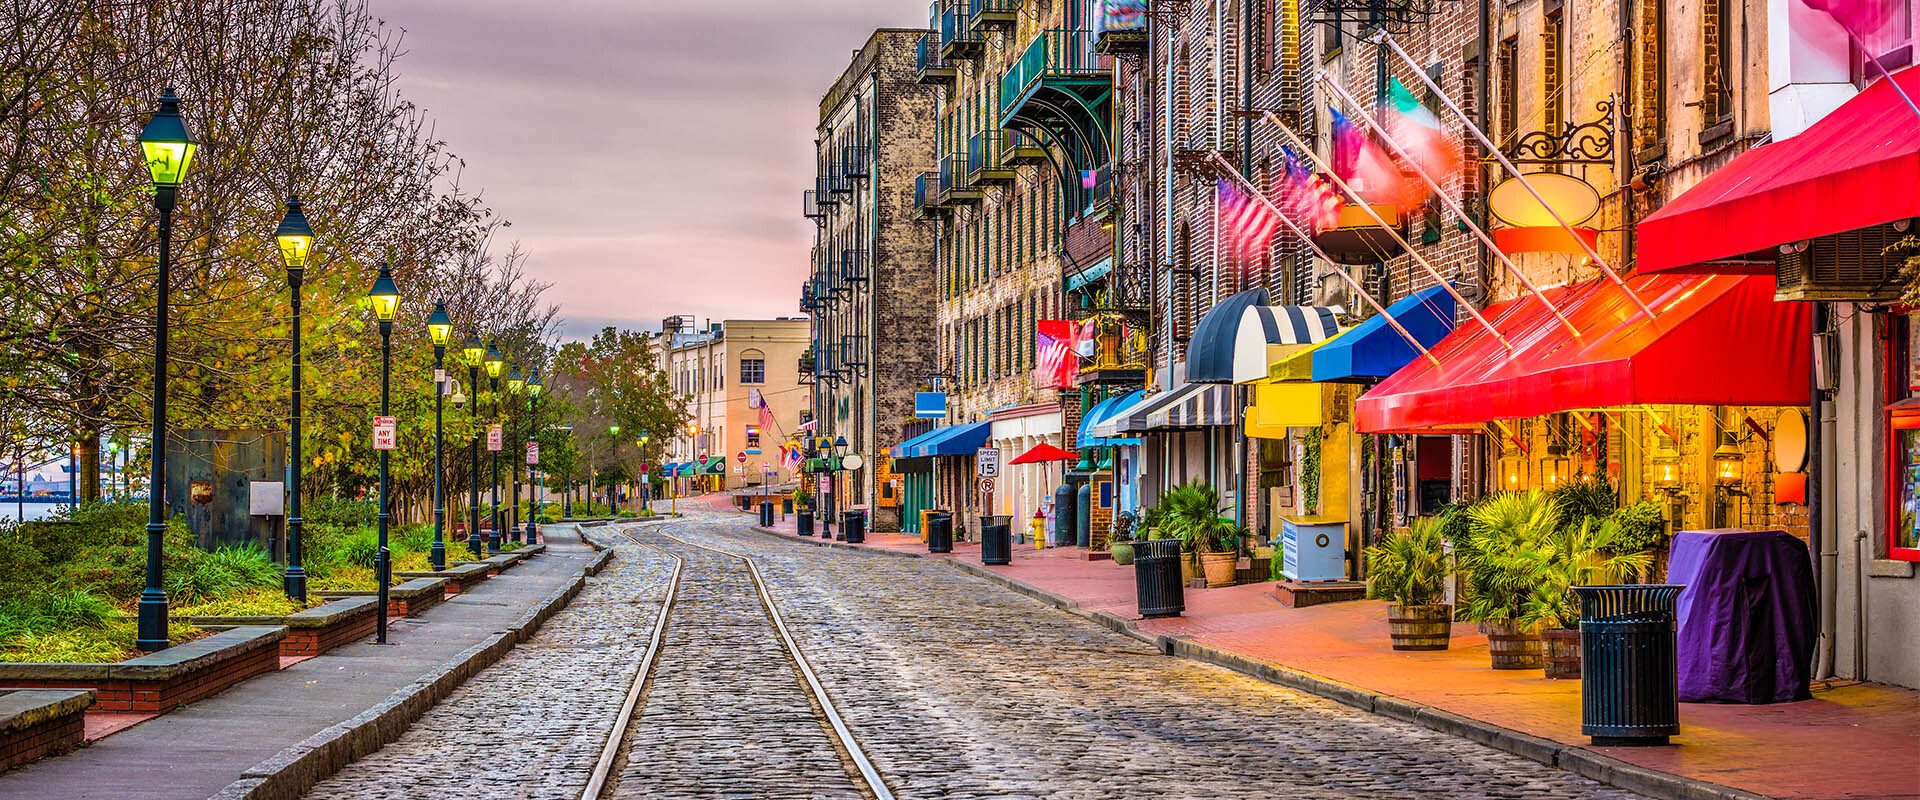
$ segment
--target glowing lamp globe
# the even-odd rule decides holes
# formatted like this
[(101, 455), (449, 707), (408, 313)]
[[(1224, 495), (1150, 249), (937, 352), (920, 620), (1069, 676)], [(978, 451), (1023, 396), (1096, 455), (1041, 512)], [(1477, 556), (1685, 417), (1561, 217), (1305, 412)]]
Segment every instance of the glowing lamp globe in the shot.
[(484, 362), (485, 370), (490, 378), (499, 378), (505, 365), (504, 358), (493, 341), (487, 344), (487, 351)]
[(463, 345), (463, 353), (465, 362), (470, 365), (477, 366), (481, 364), (485, 354), (485, 349), (475, 334), (470, 333)]
[(171, 188), (180, 185), (196, 151), (197, 146), (179, 113), (179, 99), (171, 87), (163, 91), (159, 107), (143, 129), (138, 139), (152, 182), (156, 187)]
[(443, 347), (449, 342), (453, 325), (446, 311), (444, 301), (437, 301), (434, 309), (427, 320), (427, 326), (431, 341), (435, 346)]
[(389, 265), (383, 262), (375, 281), (367, 295), (379, 322), (392, 322), (396, 317), (400, 299), (400, 293), (391, 275)]
[(544, 389), (543, 381), (539, 369), (534, 369), (528, 379), (526, 384), (526, 388), (530, 396), (537, 397), (541, 394)]
[(305, 267), (314, 237), (313, 231), (303, 213), (302, 205), (297, 196), (290, 196), (287, 202), (285, 215), (274, 233), (284, 266), (291, 272), (297, 273)]
[(515, 365), (509, 371), (507, 379), (507, 383), (509, 392), (517, 394), (521, 392), (525, 383), (517, 365)]

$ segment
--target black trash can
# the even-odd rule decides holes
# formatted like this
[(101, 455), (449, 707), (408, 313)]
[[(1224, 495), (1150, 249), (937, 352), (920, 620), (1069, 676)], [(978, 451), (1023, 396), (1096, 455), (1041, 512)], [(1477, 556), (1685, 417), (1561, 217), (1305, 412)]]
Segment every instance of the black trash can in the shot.
[(785, 515), (790, 515), (794, 513), (794, 502), (790, 497), (781, 499), (781, 513)]
[(800, 510), (796, 516), (796, 531), (799, 536), (810, 536), (814, 535), (814, 513), (810, 510)]
[(774, 507), (772, 501), (762, 501), (759, 506), (759, 523), (761, 527), (772, 527), (774, 523)]
[(1010, 565), (1012, 548), (1012, 538), (1010, 526), (1005, 516), (984, 518), (981, 525), (981, 563), (987, 565)]
[(944, 511), (931, 511), (926, 515), (927, 523), (927, 547), (929, 553), (952, 553), (953, 538), (952, 531), (952, 513)]
[(864, 512), (860, 510), (849, 510), (842, 513), (842, 540), (851, 543), (864, 543), (865, 526), (865, 519)]
[(1597, 745), (1662, 745), (1679, 732), (1676, 632), (1676, 598), (1685, 587), (1675, 585), (1573, 587), (1581, 603), (1582, 731)]
[(1136, 574), (1137, 608), (1140, 615), (1146, 618), (1177, 616), (1184, 612), (1184, 597), (1182, 581), (1180, 541), (1175, 538), (1135, 542), (1134, 566)]

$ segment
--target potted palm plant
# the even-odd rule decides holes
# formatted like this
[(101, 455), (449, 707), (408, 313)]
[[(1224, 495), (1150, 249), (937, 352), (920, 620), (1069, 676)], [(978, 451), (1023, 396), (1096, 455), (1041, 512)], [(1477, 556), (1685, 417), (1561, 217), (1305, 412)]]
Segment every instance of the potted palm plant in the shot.
[(1392, 648), (1396, 650), (1442, 650), (1447, 648), (1450, 640), (1452, 606), (1442, 602), (1446, 582), (1452, 571), (1452, 556), (1447, 552), (1441, 517), (1418, 517), (1408, 528), (1397, 531), (1380, 543), (1365, 550), (1368, 573), (1367, 597), (1389, 600), (1388, 617)]
[(1491, 664), (1494, 669), (1540, 669), (1543, 665), (1538, 619), (1524, 619), (1527, 604), (1544, 578), (1537, 553), (1549, 547), (1549, 540), (1559, 528), (1562, 515), (1558, 504), (1538, 490), (1531, 492), (1504, 492), (1486, 497), (1466, 510), (1470, 517), (1469, 545), (1457, 553), (1459, 565), (1467, 574), (1461, 618), (1484, 624), (1488, 636)]
[(1232, 585), (1235, 580), (1241, 532), (1230, 520), (1223, 518), (1218, 490), (1205, 482), (1195, 482), (1176, 487), (1163, 496), (1160, 502), (1162, 525), (1182, 541), (1182, 551), (1190, 554), (1189, 560), (1206, 576), (1206, 585), (1211, 588)]
[(1577, 679), (1581, 677), (1581, 654), (1578, 602), (1572, 587), (1618, 584), (1630, 576), (1641, 577), (1653, 562), (1650, 553), (1619, 553), (1619, 546), (1629, 535), (1621, 521), (1610, 516), (1602, 521), (1589, 516), (1576, 525), (1567, 525), (1554, 532), (1545, 542), (1545, 546), (1518, 555), (1539, 578), (1531, 595), (1525, 599), (1519, 622), (1541, 629), (1547, 679)]

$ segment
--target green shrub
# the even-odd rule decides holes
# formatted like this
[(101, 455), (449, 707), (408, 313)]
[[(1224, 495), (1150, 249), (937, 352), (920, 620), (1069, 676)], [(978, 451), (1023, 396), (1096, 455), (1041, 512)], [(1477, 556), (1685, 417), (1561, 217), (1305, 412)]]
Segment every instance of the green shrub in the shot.
[(1602, 551), (1611, 555), (1626, 555), (1656, 551), (1664, 546), (1667, 539), (1667, 523), (1657, 501), (1644, 500), (1628, 506), (1620, 508), (1607, 517), (1606, 522), (1619, 528), (1617, 535), (1609, 538)]
[(1452, 567), (1441, 531), (1441, 520), (1433, 517), (1418, 517), (1405, 529), (1396, 531), (1379, 544), (1366, 548), (1365, 553), (1368, 570), (1367, 596), (1403, 605), (1426, 605), (1440, 602)]
[(1548, 492), (1548, 496), (1562, 509), (1562, 527), (1576, 528), (1590, 520), (1597, 524), (1611, 515), (1619, 507), (1617, 496), (1608, 478), (1602, 473), (1568, 483)]
[(348, 534), (338, 542), (327, 560), (345, 566), (372, 569), (376, 563), (379, 547), (377, 530), (361, 529)]
[(433, 539), (433, 530), (430, 524), (399, 526), (391, 528), (389, 532), (389, 547), (397, 553), (401, 551), (426, 552), (430, 550)]
[(165, 586), (172, 601), (183, 605), (204, 602), (253, 588), (278, 586), (281, 582), (281, 571), (269, 558), (265, 551), (256, 545), (249, 544), (241, 547), (224, 547), (211, 551), (195, 551), (184, 567), (168, 571), (165, 575)]
[(362, 500), (328, 497), (308, 498), (302, 509), (303, 520), (309, 523), (335, 524), (352, 528), (376, 526), (378, 519), (378, 506), (372, 499)]
[(535, 520), (536, 524), (552, 524), (558, 521), (556, 515), (544, 513), (536, 516)]
[(1562, 514), (1558, 505), (1541, 490), (1526, 492), (1501, 492), (1478, 500), (1467, 511), (1471, 526), (1471, 546), (1457, 554), (1461, 568), (1467, 573), (1465, 598), (1458, 613), (1463, 619), (1481, 622), (1514, 619), (1525, 613), (1527, 601), (1544, 579), (1537, 555), (1548, 548), (1550, 537), (1560, 529)]

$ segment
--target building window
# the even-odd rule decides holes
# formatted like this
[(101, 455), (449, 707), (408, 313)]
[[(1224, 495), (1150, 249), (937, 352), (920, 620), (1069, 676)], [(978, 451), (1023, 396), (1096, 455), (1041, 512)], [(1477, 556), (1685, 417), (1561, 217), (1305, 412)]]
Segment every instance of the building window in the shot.
[(1497, 84), (1499, 140), (1502, 145), (1509, 145), (1518, 138), (1520, 125), (1517, 87), (1518, 83), (1518, 43), (1516, 38), (1509, 38), (1499, 42), (1497, 58)]
[(1915, 313), (1888, 317), (1890, 352), (1896, 356), (1888, 359), (1886, 396), (1889, 402), (1888, 421), (1892, 434), (1889, 438), (1889, 476), (1891, 508), (1889, 518), (1888, 558), (1920, 562), (1920, 388), (1914, 384), (1920, 383), (1920, 342), (1912, 335)]
[(1638, 20), (1633, 51), (1635, 62), (1635, 95), (1633, 105), (1633, 122), (1635, 162), (1643, 163), (1664, 157), (1666, 118), (1666, 63), (1664, 45), (1666, 14), (1663, 0), (1639, 0)]
[(1702, 131), (1700, 138), (1703, 142), (1714, 140), (1731, 133), (1733, 106), (1731, 56), (1732, 37), (1727, 34), (1734, 23), (1733, 0), (1705, 0), (1702, 9), (1703, 95), (1701, 99)]
[[(1859, 42), (1851, 44), (1853, 82), (1860, 87), (1884, 77), (1882, 72), (1891, 73), (1914, 63), (1914, 12), (1910, 3), (1888, 2), (1884, 4), (1890, 13), (1886, 21), (1878, 30), (1862, 32)], [(1868, 59), (1869, 54), (1880, 63), (1876, 68)]]
[(766, 380), (765, 362), (764, 358), (743, 358), (740, 362), (740, 384), (764, 384)]
[(1555, 9), (1545, 16), (1542, 37), (1543, 130), (1550, 135), (1558, 135), (1563, 128), (1565, 83), (1565, 48), (1564, 17), (1561, 9)]

